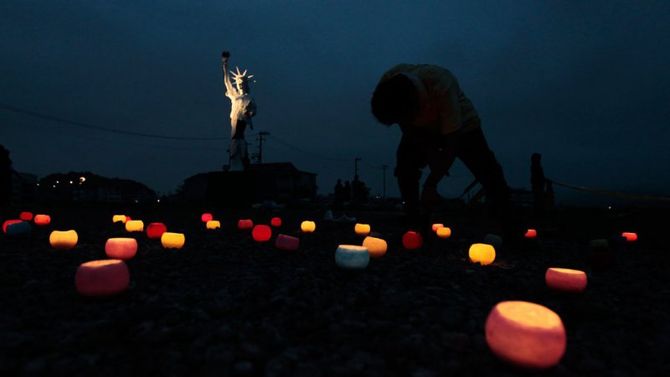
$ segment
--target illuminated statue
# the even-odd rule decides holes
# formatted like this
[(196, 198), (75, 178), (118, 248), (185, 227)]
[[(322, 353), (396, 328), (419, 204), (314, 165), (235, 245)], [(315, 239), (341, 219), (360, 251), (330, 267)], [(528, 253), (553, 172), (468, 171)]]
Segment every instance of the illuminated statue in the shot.
[(245, 137), (245, 132), (247, 125), (253, 130), (252, 118), (256, 113), (256, 106), (249, 92), (249, 81), (254, 75), (247, 75), (247, 70), (241, 73), (237, 66), (235, 72), (228, 70), (228, 60), (230, 56), (230, 52), (224, 51), (222, 54), (222, 66), (226, 91), (226, 95), (231, 101), (231, 111), (230, 115), (231, 127), (231, 141), (229, 153), (229, 171), (239, 171), (246, 170), (249, 164), (249, 159)]

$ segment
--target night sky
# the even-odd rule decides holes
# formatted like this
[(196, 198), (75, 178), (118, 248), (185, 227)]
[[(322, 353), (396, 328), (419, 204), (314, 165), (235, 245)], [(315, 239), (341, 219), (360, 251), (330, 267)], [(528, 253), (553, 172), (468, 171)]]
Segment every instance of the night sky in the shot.
[[(43, 176), (51, 172), (90, 171), (106, 176), (136, 179), (163, 193), (174, 191), (184, 178), (197, 173), (218, 170), (227, 160), (230, 102), (224, 95), (220, 67), (221, 49), (232, 51), (231, 64), (246, 68), (257, 77), (251, 89), (259, 108), (254, 131), (270, 132), (263, 155), (266, 162), (291, 161), (300, 169), (317, 173), (320, 193), (330, 192), (337, 178), (352, 179), (355, 156), (362, 158), (360, 174), (376, 194), (382, 192), (382, 164), (390, 165), (387, 175), (388, 195), (398, 195), (392, 172), (400, 130), (376, 124), (369, 110), (369, 98), (382, 72), (399, 62), (439, 64), (451, 70), (480, 113), (486, 135), (512, 187), (529, 187), (530, 154), (541, 151), (546, 175), (565, 182), (617, 190), (656, 193), (670, 193), (670, 2), (664, 1), (371, 1), (308, 1), (262, 1), (129, 1), (123, 6), (101, 1), (2, 1), (0, 7), (0, 103), (112, 129), (171, 136), (216, 137), (223, 140), (187, 141), (144, 138), (82, 129), (0, 110), (0, 143), (9, 148), (15, 169)], [(439, 188), (444, 195), (458, 195), (471, 180), (471, 174), (458, 162)], [(247, 135), (251, 152), (255, 152), (255, 132)]]

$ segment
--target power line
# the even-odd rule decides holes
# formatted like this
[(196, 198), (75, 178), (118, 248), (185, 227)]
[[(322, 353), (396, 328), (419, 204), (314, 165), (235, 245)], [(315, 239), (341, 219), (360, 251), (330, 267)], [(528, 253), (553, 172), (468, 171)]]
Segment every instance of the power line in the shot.
[(0, 109), (45, 120), (66, 124), (74, 127), (124, 135), (131, 136), (172, 140), (195, 141), (212, 141), (229, 140), (225, 137), (194, 137), (182, 136), (164, 135), (138, 132), (123, 130), (119, 130), (88, 123), (71, 120), (42, 113), (17, 107), (4, 103), (0, 103)]

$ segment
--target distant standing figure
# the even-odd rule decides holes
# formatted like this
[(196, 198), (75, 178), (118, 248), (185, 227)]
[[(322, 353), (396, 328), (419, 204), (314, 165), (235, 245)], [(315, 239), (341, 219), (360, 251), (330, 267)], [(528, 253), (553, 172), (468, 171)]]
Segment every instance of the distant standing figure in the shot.
[(531, 156), (531, 184), (534, 200), (534, 214), (537, 218), (543, 215), (545, 204), (545, 191), (546, 181), (541, 163), (541, 154), (537, 153), (533, 153)]
[[(436, 187), (440, 179), (446, 174), (457, 156), (464, 163), (484, 188), (490, 208), (505, 232), (511, 236), (517, 235), (510, 219), (511, 211), (508, 186), (501, 167), (488, 145), (481, 127), (481, 121), (474, 106), (461, 89), (455, 76), (448, 70), (439, 66), (423, 64), (398, 64), (383, 74), (374, 91), (371, 101), (371, 111), (379, 122), (388, 126), (398, 124), (403, 134), (397, 152), (397, 162), (395, 173), (403, 201), (411, 222), (421, 227), (425, 227), (437, 196)], [(419, 185), (422, 169), (427, 166), (431, 169), (420, 196), (428, 200), (423, 200), (423, 210), (420, 202)]]
[(11, 195), (12, 183), (12, 163), (10, 157), (9, 152), (4, 146), (0, 145), (0, 207), (5, 207), (9, 204)]
[[(250, 164), (245, 137), (245, 132), (247, 125), (253, 130), (252, 118), (257, 112), (256, 105), (253, 99), (250, 95), (249, 81), (254, 75), (247, 75), (247, 69), (242, 72), (236, 67), (236, 72), (228, 71), (228, 60), (230, 56), (230, 52), (224, 51), (222, 54), (222, 67), (224, 78), (224, 83), (226, 90), (226, 96), (231, 100), (231, 111), (230, 115), (231, 129), (231, 141), (229, 155), (229, 165), (231, 171), (237, 171), (246, 170)], [(233, 85), (230, 75), (231, 73), (236, 84)]]

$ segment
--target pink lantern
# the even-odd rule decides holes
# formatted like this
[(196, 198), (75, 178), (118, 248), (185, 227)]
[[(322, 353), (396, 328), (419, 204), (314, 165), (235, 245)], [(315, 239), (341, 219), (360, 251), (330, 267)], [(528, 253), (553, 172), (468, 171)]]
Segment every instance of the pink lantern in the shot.
[(299, 249), (300, 240), (299, 238), (287, 235), (279, 234), (275, 241), (275, 247), (281, 250), (293, 251)]
[(138, 246), (136, 239), (132, 238), (111, 238), (106, 241), (105, 247), (105, 251), (107, 256), (112, 259), (116, 259), (127, 260), (131, 259), (135, 256), (137, 252)]
[(128, 269), (126, 265), (122, 260), (114, 259), (96, 260), (81, 264), (77, 270), (75, 277), (75, 283), (77, 291), (82, 295), (87, 296), (102, 296), (113, 295), (124, 291), (128, 288), (130, 278)]
[(254, 225), (252, 220), (250, 219), (241, 219), (239, 220), (238, 221), (238, 229), (243, 230), (247, 230), (252, 229)]
[(548, 268), (545, 274), (545, 280), (548, 287), (558, 291), (571, 292), (576, 292), (576, 293), (584, 291), (587, 285), (587, 276), (584, 271), (562, 268)]

